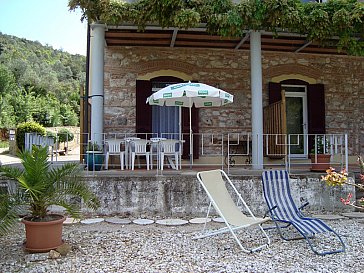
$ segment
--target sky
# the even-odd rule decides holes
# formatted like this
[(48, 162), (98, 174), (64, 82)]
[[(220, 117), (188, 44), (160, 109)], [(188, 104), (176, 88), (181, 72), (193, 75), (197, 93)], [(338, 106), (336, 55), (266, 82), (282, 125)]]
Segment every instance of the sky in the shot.
[(72, 54), (77, 54), (86, 55), (87, 33), (87, 22), (80, 23), (81, 11), (79, 10), (70, 12), (68, 8), (68, 0), (0, 0), (0, 32), (4, 34), (10, 35), (34, 41), (38, 41), (44, 45), (52, 46), (55, 49), (61, 49)]

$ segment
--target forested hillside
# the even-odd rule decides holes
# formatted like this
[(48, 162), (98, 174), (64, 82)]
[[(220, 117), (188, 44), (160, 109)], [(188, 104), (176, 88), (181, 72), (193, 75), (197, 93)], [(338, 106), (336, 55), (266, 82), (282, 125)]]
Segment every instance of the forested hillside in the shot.
[(36, 121), (44, 126), (79, 125), (79, 114), (80, 86), (85, 84), (85, 69), (86, 57), (79, 55), (73, 55), (60, 50), (56, 50), (49, 46), (44, 46), (40, 43), (3, 34), (0, 31), (0, 128), (6, 128), (13, 127), (22, 122), (29, 121)]

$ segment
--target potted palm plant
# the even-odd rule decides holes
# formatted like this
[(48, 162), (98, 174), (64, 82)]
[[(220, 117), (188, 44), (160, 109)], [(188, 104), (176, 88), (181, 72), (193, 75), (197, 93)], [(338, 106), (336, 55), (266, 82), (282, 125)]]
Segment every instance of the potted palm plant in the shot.
[(31, 252), (44, 252), (54, 249), (63, 244), (62, 235), (62, 227), (66, 216), (50, 213), (48, 208), (52, 205), (57, 205), (63, 207), (69, 215), (75, 218), (80, 218), (81, 214), (80, 205), (72, 201), (72, 197), (79, 197), (87, 207), (95, 209), (99, 206), (99, 202), (95, 195), (79, 177), (81, 170), (78, 163), (67, 163), (58, 168), (53, 168), (48, 160), (48, 147), (43, 148), (34, 146), (31, 152), (25, 151), (19, 154), (22, 163), (22, 167), (18, 167), (4, 166), (0, 167), (0, 172), (2, 175), (12, 179), (14, 186), (9, 188), (8, 192), (0, 193), (0, 235), (3, 235), (10, 231), (17, 222), (20, 215), (26, 215), (21, 219), (25, 226), (26, 236), (25, 249)]
[(330, 168), (330, 163), (331, 155), (329, 152), (329, 144), (328, 139), (326, 139), (322, 136), (316, 136), (315, 139), (314, 147), (312, 148), (310, 152), (311, 164), (311, 171), (324, 172), (328, 169)]

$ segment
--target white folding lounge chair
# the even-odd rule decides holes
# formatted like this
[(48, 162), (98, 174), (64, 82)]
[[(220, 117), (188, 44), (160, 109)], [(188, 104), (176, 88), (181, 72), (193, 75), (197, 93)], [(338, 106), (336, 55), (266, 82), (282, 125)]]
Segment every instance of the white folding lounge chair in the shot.
[[(345, 250), (345, 244), (338, 234), (321, 220), (303, 215), (301, 209), (309, 204), (307, 203), (298, 208), (293, 200), (290, 190), (288, 172), (284, 170), (271, 170), (269, 171), (264, 171), (262, 175), (263, 188), (263, 192), (269, 211), (268, 211), (271, 218), (275, 223), (275, 227), (278, 231), (282, 239), (287, 240), (305, 239), (313, 252), (319, 255), (323, 255), (344, 252)], [(288, 230), (289, 227), (294, 227), (293, 231), (299, 232), (303, 237), (297, 237), (287, 236), (283, 234), (284, 229)], [(326, 235), (327, 239), (323, 236), (318, 235)]]
[[(223, 170), (213, 170), (209, 171), (203, 171), (196, 174), (199, 181), (209, 197), (210, 201), (206, 218), (208, 218), (210, 211), (212, 205), (225, 222), (226, 227), (215, 230), (211, 232), (206, 231), (206, 222), (201, 235), (194, 238), (197, 239), (215, 235), (222, 233), (228, 232), (230, 231), (233, 237), (243, 251), (251, 253), (269, 245), (270, 244), (270, 240), (268, 236), (261, 226), (261, 224), (271, 219), (268, 218), (259, 218), (255, 217), (229, 178)], [(245, 248), (235, 231), (245, 228), (251, 227), (252, 226), (258, 227), (266, 239), (266, 243), (249, 249)], [(235, 204), (230, 193), (227, 189), (225, 183), (226, 183), (231, 187), (232, 191), (238, 198), (237, 204)], [(240, 205), (248, 212), (249, 216), (245, 215), (238, 206)]]

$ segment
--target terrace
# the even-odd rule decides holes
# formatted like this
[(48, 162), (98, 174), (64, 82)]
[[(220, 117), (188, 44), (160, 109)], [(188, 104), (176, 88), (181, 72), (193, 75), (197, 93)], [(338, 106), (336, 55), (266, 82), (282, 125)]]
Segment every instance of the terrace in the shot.
[[(153, 169), (147, 170), (145, 159), (141, 158), (140, 163), (140, 169), (136, 163), (135, 170), (125, 168), (121, 170), (118, 156), (110, 157), (109, 169), (105, 170), (103, 165), (100, 171), (96, 171), (93, 166), (88, 166), (86, 150), (80, 151), (88, 145), (80, 142), (80, 136), (76, 135), (73, 141), (65, 144), (67, 151), (63, 156), (58, 154), (54, 148), (51, 159), (54, 165), (61, 164), (65, 161), (71, 160), (81, 162), (85, 167), (84, 177), (89, 181), (93, 189), (98, 195), (102, 204), (97, 214), (111, 215), (116, 214), (138, 216), (142, 214), (153, 216), (157, 215), (164, 216), (170, 215), (181, 216), (203, 216), (207, 206), (206, 196), (202, 193), (195, 176), (197, 171), (218, 168), (224, 169), (237, 184), (239, 190), (256, 213), (264, 214), (265, 206), (262, 197), (262, 188), (260, 179), (261, 171), (252, 169), (251, 161), (250, 134), (230, 133), (226, 134), (207, 134), (193, 135), (194, 139), (199, 138), (200, 147), (199, 158), (190, 161), (188, 157), (183, 160), (183, 146), (180, 154), (182, 158), (179, 170), (166, 167), (162, 170), (154, 165)], [(294, 197), (301, 203), (309, 201), (311, 205), (309, 210), (321, 213), (329, 213), (341, 211), (351, 211), (351, 208), (343, 205), (339, 202), (340, 197), (345, 196), (353, 190), (349, 187), (335, 188), (326, 186), (321, 180), (321, 176), (324, 172), (310, 172), (312, 162), (306, 157), (295, 157), (292, 152), (294, 147), (302, 144), (299, 140), (306, 144), (311, 136), (300, 136), (264, 135), (264, 141), (267, 145), (264, 151), (273, 158), (265, 158), (264, 169), (275, 168), (289, 170), (292, 177), (292, 189)], [(331, 154), (331, 160), (330, 165), (338, 169), (348, 166), (353, 167), (348, 160), (348, 141), (346, 135), (322, 135), (326, 145), (327, 152)], [(106, 139), (121, 139), (132, 135), (125, 132), (125, 134), (103, 134), (103, 152), (107, 152)], [(274, 155), (269, 144), (273, 140), (279, 144), (284, 143), (290, 143), (290, 145), (280, 145), (280, 154), (276, 148)], [(138, 137), (148, 139), (153, 135), (139, 134)], [(316, 135), (316, 144), (312, 143), (317, 156), (318, 144)], [(181, 135), (181, 140), (187, 142), (189, 135)], [(282, 157), (282, 151), (287, 153)], [(352, 171), (349, 176), (355, 176)], [(85, 213), (92, 212), (85, 209)], [(308, 146), (302, 149), (307, 150)], [(56, 142), (55, 146), (59, 146)]]

